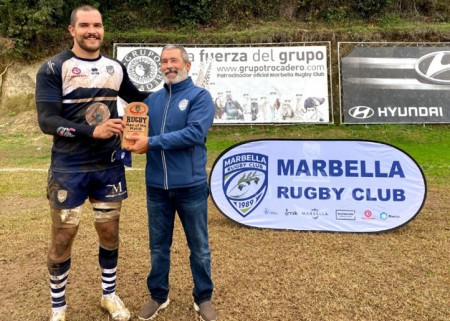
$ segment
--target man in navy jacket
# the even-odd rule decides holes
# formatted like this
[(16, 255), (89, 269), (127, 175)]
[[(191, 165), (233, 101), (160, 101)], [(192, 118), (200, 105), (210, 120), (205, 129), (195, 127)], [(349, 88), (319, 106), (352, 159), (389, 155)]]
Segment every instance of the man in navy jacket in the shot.
[(207, 181), (206, 164), (207, 158), (205, 142), (207, 133), (213, 122), (215, 112), (212, 97), (208, 91), (195, 85), (188, 73), (191, 66), (187, 52), (181, 45), (166, 45), (161, 52), (161, 70), (165, 80), (164, 88), (152, 94), (144, 101), (149, 107), (149, 137), (125, 137), (136, 142), (128, 150), (147, 155), (146, 172), (147, 202), (150, 247), (151, 269), (147, 279), (147, 284), (151, 298), (142, 308), (139, 314), (140, 320), (152, 320), (160, 310), (166, 308), (170, 301), (168, 297), (169, 287), (170, 253), (173, 233), (175, 214), (177, 212), (182, 223), (190, 250), (190, 265), (194, 283), (193, 296), (195, 309), (204, 321), (217, 320), (217, 314), (211, 303), (213, 284), (211, 277), (211, 258), (208, 238), (207, 215), (207, 199), (209, 192)]

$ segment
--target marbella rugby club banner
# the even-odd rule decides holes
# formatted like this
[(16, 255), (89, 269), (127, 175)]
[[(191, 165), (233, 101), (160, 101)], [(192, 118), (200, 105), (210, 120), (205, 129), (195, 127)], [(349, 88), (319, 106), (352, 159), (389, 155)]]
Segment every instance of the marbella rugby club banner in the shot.
[(352, 140), (276, 140), (247, 141), (233, 146), (224, 151), (215, 161), (210, 176), (211, 196), (218, 209), (231, 220), (250, 227), (310, 231), (341, 232), (380, 232), (395, 229), (411, 221), (420, 211), (424, 203), (426, 195), (426, 183), (424, 175), (418, 165), (409, 155), (397, 148), (380, 142)]
[(384, 43), (378, 47), (373, 43), (364, 44), (340, 43), (338, 47), (349, 46), (355, 46), (350, 53), (341, 59), (341, 65), (343, 105), (343, 123), (450, 123), (450, 43), (446, 47), (441, 44), (433, 46), (429, 44), (394, 44)]
[[(331, 110), (330, 106), (329, 83), (329, 42), (316, 45), (304, 43), (294, 46), (210, 47), (185, 47), (192, 63), (190, 75), (196, 84), (209, 90), (213, 98), (216, 110), (214, 124), (266, 123), (330, 123)], [(115, 44), (115, 57), (124, 63), (134, 84), (141, 90), (154, 91), (163, 87), (163, 78), (160, 72), (160, 57), (162, 46)]]

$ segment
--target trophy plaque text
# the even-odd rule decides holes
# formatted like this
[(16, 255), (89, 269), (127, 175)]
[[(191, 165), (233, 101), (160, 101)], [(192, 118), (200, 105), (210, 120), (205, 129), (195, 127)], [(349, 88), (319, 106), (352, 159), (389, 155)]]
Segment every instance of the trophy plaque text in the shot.
[(125, 124), (125, 128), (122, 135), (121, 145), (122, 149), (134, 145), (135, 141), (125, 139), (126, 136), (143, 136), (148, 137), (149, 122), (148, 111), (148, 107), (145, 103), (141, 102), (132, 102), (125, 107), (125, 113), (123, 117)]

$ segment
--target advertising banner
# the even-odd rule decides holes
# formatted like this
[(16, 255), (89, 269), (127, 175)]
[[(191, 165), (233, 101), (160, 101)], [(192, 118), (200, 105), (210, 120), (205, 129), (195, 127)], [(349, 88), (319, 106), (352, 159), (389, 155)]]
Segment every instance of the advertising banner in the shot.
[(343, 118), (343, 123), (358, 123), (362, 124), (379, 123), (450, 123), (450, 45), (414, 44), (385, 44), (377, 46), (372, 43), (366, 45), (362, 44), (340, 43), (340, 50), (344, 46), (353, 46), (352, 50), (341, 59), (341, 65), (343, 109), (341, 111)]
[[(214, 124), (276, 123), (330, 123), (331, 107), (329, 76), (329, 42), (321, 45), (276, 46), (228, 47), (186, 47), (192, 66), (189, 74), (197, 85), (209, 90), (213, 98), (216, 110)], [(160, 70), (160, 55), (162, 47), (155, 46), (115, 44), (116, 58), (124, 63), (133, 82), (140, 90), (155, 91), (162, 88), (164, 82)]]
[(309, 231), (342, 232), (380, 232), (394, 229), (409, 222), (418, 214), (424, 203), (426, 195), (426, 184), (424, 175), (415, 161), (404, 152), (392, 146), (373, 141), (345, 140), (254, 140), (235, 145), (224, 151), (215, 161), (210, 176), (211, 195), (216, 206), (227, 218), (247, 226), (261, 228)]

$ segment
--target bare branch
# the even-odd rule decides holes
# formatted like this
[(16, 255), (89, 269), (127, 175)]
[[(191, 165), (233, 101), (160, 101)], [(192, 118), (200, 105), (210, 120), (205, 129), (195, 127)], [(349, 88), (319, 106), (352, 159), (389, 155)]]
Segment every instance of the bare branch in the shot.
[(5, 67), (4, 71), (0, 74), (0, 78), (6, 73), (9, 68), (13, 63), (12, 62), (10, 63)]

